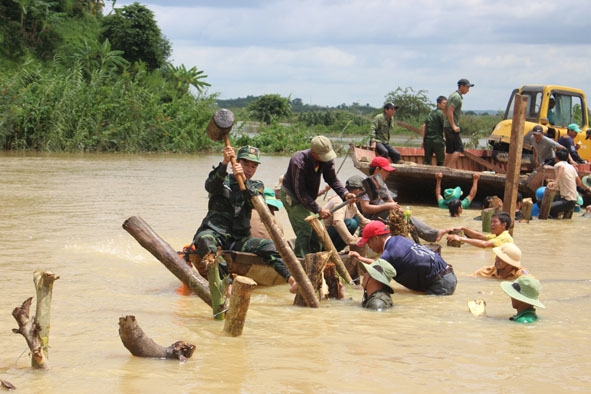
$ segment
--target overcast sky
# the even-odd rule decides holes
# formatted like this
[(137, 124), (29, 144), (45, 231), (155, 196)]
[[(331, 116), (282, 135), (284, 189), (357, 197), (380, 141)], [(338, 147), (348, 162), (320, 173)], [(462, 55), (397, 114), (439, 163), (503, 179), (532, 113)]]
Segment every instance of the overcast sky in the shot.
[[(158, 25), (172, 45), (171, 63), (204, 70), (210, 84), (209, 93), (219, 93), (222, 99), (271, 94), (301, 98), (304, 103), (331, 106), (356, 102), (379, 107), (384, 103), (385, 96), (399, 86), (427, 91), (432, 102), (439, 95), (448, 95), (455, 89), (458, 79), (467, 78), (476, 85), (464, 98), (463, 110), (503, 110), (512, 89), (523, 84), (559, 84), (578, 87), (591, 94), (591, 0), (355, 0), (144, 0), (139, 2), (154, 12)], [(117, 0), (116, 6), (121, 7), (134, 2)]]

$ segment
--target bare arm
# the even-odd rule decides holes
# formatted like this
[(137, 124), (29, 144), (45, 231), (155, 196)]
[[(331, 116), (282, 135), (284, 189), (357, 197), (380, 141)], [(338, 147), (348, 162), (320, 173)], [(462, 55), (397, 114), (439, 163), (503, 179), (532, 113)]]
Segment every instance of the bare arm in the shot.
[(438, 201), (444, 198), (443, 197), (441, 194), (441, 184), (442, 174), (443, 173), (439, 172), (435, 174), (436, 180), (435, 192), (436, 198), (436, 202), (440, 202)]
[(472, 186), (470, 190), (469, 195), (466, 197), (468, 198), (471, 203), (475, 197), (477, 193), (477, 188), (478, 182), (480, 178), (480, 174), (478, 173), (473, 173), (473, 181)]
[(448, 106), (447, 109), (447, 118), (453, 131), (457, 133), (458, 132), (460, 131), (458, 126), (455, 123), (453, 114), (454, 112), (455, 107), (453, 106)]
[(369, 200), (361, 200), (360, 202), (361, 210), (364, 215), (370, 215), (381, 212), (386, 210), (399, 209), (399, 204), (393, 201), (384, 203), (385, 204), (375, 205), (371, 204)]
[(470, 245), (482, 248), (490, 248), (494, 247), (494, 243), (490, 240), (475, 239), (466, 237), (459, 236), (459, 235), (452, 234), (447, 236), (447, 239), (455, 241), (459, 241), (463, 243), (470, 244)]

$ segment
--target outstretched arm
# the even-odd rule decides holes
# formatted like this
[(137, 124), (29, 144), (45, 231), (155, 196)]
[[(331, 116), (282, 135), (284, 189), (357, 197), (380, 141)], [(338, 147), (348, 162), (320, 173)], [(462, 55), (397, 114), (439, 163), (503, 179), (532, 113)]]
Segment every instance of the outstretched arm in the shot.
[(441, 182), (442, 176), (443, 176), (441, 172), (439, 172), (435, 174), (436, 180), (435, 192), (436, 198), (436, 202), (440, 202), (438, 201), (444, 198), (443, 197), (441, 194)]
[(475, 172), (474, 174), (473, 172), (473, 181), (472, 186), (470, 190), (469, 194), (467, 197), (471, 203), (475, 197), (477, 193), (477, 190), (478, 182), (480, 178), (480, 174)]

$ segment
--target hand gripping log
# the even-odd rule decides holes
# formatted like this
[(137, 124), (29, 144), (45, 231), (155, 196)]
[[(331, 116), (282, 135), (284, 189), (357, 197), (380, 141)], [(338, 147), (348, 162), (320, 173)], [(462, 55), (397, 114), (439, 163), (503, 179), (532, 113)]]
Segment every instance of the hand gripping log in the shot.
[[(319, 307), (319, 301), (311, 283), (299, 261), (277, 228), (272, 225), (272, 216), (264, 200), (263, 196), (259, 194), (251, 197), (252, 204), (259, 214), (278, 251), (291, 274), (298, 283), (298, 289), (309, 307)], [(226, 146), (230, 146), (228, 135), (234, 123), (234, 114), (230, 111), (226, 109), (220, 109), (215, 112), (206, 128), (206, 132), (209, 138), (215, 141), (223, 140)], [(245, 181), (242, 176), (236, 176), (241, 190), (246, 190)], [(236, 163), (235, 157), (231, 157), (232, 164)]]
[[(321, 221), (319, 220), (318, 215), (314, 214), (309, 216), (305, 219), (312, 227), (323, 246), (326, 251), (330, 252), (331, 258), (334, 263), (338, 273), (348, 283), (352, 285), (354, 284), (353, 280), (350, 275), (336, 249), (326, 229)], [(380, 183), (383, 179), (378, 175), (374, 175), (363, 180), (363, 191), (354, 196), (358, 198), (366, 194), (368, 194), (371, 201), (379, 197), (378, 191)], [(330, 209), (331, 214), (349, 203), (349, 201), (345, 201)]]

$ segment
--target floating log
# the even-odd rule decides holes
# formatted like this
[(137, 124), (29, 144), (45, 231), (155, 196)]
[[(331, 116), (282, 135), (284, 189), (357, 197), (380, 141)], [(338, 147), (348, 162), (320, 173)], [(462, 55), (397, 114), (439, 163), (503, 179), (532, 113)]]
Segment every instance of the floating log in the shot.
[(23, 335), (31, 352), (32, 360), (32, 367), (36, 369), (49, 369), (49, 362), (47, 356), (43, 350), (43, 346), (40, 334), (40, 327), (29, 315), (30, 308), (32, 301), (32, 297), (30, 297), (19, 307), (17, 307), (13, 310), (12, 314), (18, 324), (19, 328), (17, 329), (12, 329), (13, 333), (17, 333)]
[(170, 271), (180, 280), (185, 284), (205, 302), (212, 307), (211, 295), (208, 288), (209, 284), (208, 281), (196, 272), (186, 263), (171, 246), (159, 237), (141, 217), (132, 216), (123, 223), (122, 227), (140, 243), (140, 245), (150, 252), (155, 257)]
[(315, 232), (323, 246), (326, 251), (330, 252), (332, 260), (336, 267), (337, 272), (345, 279), (346, 283), (352, 284), (353, 282), (351, 277), (339, 255), (323, 223), (319, 219), (317, 215), (311, 215), (304, 219), (309, 223)]
[(241, 276), (236, 276), (233, 283), (232, 292), (230, 299), (230, 304), (226, 318), (223, 331), (225, 334), (234, 337), (242, 335), (243, 330), (250, 301), (252, 289), (257, 285), (256, 282), (249, 278)]
[(119, 334), (123, 344), (130, 352), (133, 355), (137, 357), (167, 359), (176, 359), (183, 362), (192, 356), (196, 346), (183, 341), (178, 341), (167, 347), (163, 347), (155, 342), (145, 334), (137, 322), (135, 316), (128, 315), (119, 319)]

